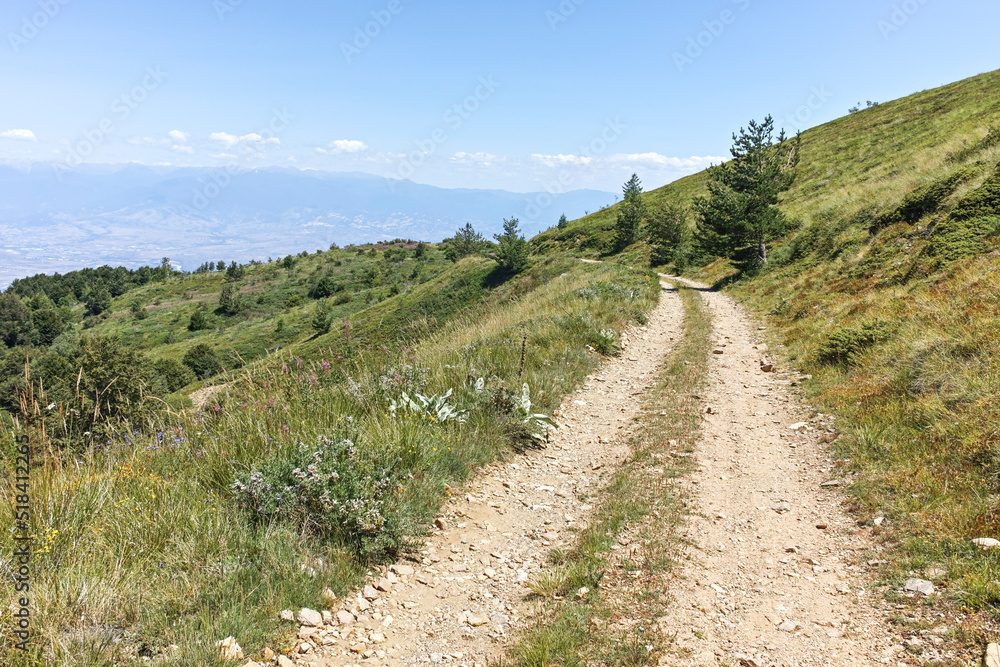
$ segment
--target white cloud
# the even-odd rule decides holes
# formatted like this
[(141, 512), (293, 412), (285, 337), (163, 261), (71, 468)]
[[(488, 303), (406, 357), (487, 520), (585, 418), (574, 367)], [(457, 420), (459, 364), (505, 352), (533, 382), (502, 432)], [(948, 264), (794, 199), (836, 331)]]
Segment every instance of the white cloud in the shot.
[(186, 144), (190, 141), (191, 135), (188, 133), (177, 130), (173, 130), (167, 133), (167, 135), (169, 138), (178, 144)]
[(620, 164), (638, 164), (661, 168), (689, 170), (701, 170), (711, 165), (725, 161), (725, 158), (710, 156), (702, 157), (694, 156), (687, 158), (670, 157), (654, 152), (633, 154), (618, 154), (610, 156), (608, 160), (613, 163)]
[(36, 142), (38, 141), (35, 135), (31, 130), (25, 129), (14, 129), (0, 132), (0, 138), (4, 138), (18, 140)]
[(370, 149), (363, 141), (357, 140), (335, 140), (327, 147), (321, 147), (316, 149), (317, 152), (323, 154), (339, 154), (346, 153), (353, 154), (363, 152)]
[(463, 152), (457, 152), (450, 158), (451, 162), (459, 164), (480, 167), (492, 167), (498, 163), (507, 161), (505, 157), (482, 152), (471, 153)]
[(174, 145), (170, 148), (176, 152), (185, 154), (194, 155), (195, 151), (193, 147), (184, 145), (178, 145)]
[(235, 135), (224, 132), (216, 132), (209, 135), (209, 139), (215, 141), (222, 143), (227, 149), (240, 144), (249, 145), (257, 144), (272, 145), (276, 145), (280, 144), (280, 139), (273, 137), (265, 139), (259, 134), (255, 133), (250, 133), (246, 135), (240, 136)]
[(594, 158), (590, 157), (573, 155), (573, 154), (564, 155), (564, 154), (551, 155), (533, 154), (530, 158), (546, 166), (550, 167), (570, 165), (573, 166), (588, 166), (594, 162)]

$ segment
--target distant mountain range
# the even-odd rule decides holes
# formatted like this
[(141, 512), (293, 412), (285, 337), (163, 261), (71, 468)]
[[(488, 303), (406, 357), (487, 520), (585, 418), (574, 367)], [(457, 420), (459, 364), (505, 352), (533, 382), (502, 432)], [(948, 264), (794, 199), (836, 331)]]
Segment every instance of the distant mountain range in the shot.
[(400, 237), (439, 242), (468, 221), (487, 236), (501, 230), (503, 218), (517, 217), (528, 237), (555, 224), (562, 213), (573, 219), (615, 202), (614, 194), (591, 190), (577, 190), (552, 197), (546, 193), (516, 193), (500, 190), (445, 189), (406, 181), (393, 181), (362, 173), (340, 173), (274, 168), (234, 172), (208, 168), (163, 168), (134, 165), (90, 165), (69, 171), (38, 163), (23, 167), (0, 165), (0, 289), (18, 277), (108, 264), (132, 267), (158, 263), (165, 256), (187, 271), (205, 262), (275, 258), (303, 251)]

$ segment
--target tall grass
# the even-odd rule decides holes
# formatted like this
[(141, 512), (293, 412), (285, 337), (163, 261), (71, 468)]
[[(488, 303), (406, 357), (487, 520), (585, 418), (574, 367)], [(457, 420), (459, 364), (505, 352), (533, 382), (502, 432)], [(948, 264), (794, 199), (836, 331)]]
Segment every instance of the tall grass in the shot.
[[(110, 437), (86, 449), (48, 452), (38, 431), (30, 433), (37, 445), (32, 483), (32, 590), (34, 634), (29, 655), (14, 652), (9, 638), (0, 647), (2, 664), (59, 665), (121, 664), (144, 655), (182, 665), (217, 665), (214, 642), (234, 635), (251, 658), (266, 647), (289, 648), (294, 627), (278, 622), (278, 610), (301, 606), (321, 607), (325, 587), (341, 595), (360, 582), (373, 559), (389, 558), (422, 535), (444, 498), (446, 485), (459, 485), (480, 465), (537, 442), (513, 400), (528, 383), (534, 410), (548, 412), (601, 361), (588, 347), (599, 337), (642, 319), (659, 297), (658, 281), (650, 273), (611, 266), (596, 267), (562, 260), (543, 262), (525, 276), (485, 290), (478, 306), (438, 319), (432, 332), (419, 340), (383, 337), (384, 346), (333, 338), (310, 354), (282, 353), (238, 372), (202, 413), (163, 411), (152, 429), (124, 424)], [(390, 466), (397, 474), (381, 508), (389, 517), (383, 529), (359, 537), (340, 513), (309, 512), (307, 504), (268, 499), (274, 507), (288, 509), (265, 516), (234, 491), (235, 482), (246, 483), (255, 472), (267, 475), (312, 453), (321, 441), (351, 441), (367, 467)], [(391, 412), (388, 405), (402, 393), (441, 394), (451, 389), (454, 407), (467, 411), (463, 420), (439, 421), (428, 414)], [(0, 529), (10, 531), (13, 526), (11, 472), (14, 425), (9, 423), (0, 439), (3, 448)], [(0, 633), (11, 638), (10, 614), (2, 615)], [(14, 564), (4, 556), (0, 572), (9, 579)], [(394, 538), (367, 550), (377, 536), (391, 533)], [(521, 348), (525, 333), (529, 342), (522, 377)]]

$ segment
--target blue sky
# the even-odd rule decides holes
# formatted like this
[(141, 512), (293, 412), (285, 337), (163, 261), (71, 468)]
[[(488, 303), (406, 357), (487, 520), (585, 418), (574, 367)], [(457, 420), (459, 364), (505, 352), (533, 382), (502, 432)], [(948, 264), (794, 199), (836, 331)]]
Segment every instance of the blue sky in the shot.
[(749, 120), (771, 114), (788, 130), (804, 129), (842, 115), (858, 101), (892, 99), (1000, 67), (1000, 4), (992, 0), (844, 0), (818, 3), (784, 0), (720, 0), (709, 2), (529, 0), (459, 4), (428, 0), (366, 0), (347, 3), (312, 0), (172, 0), (168, 2), (101, 0), (6, 0), (0, 7), (0, 159), (16, 162), (39, 161), (208, 166), (236, 163), (246, 167), (275, 166), (366, 172), (447, 187), (482, 187), (529, 191), (561, 180), (563, 187), (616, 191), (634, 170), (650, 189), (697, 170), (727, 154), (731, 134)]

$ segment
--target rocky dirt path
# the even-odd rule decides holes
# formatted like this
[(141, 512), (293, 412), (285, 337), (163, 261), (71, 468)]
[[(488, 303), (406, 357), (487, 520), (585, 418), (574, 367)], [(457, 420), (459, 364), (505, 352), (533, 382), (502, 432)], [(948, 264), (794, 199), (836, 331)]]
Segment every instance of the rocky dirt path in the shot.
[(594, 510), (589, 503), (605, 477), (630, 455), (626, 443), (645, 392), (655, 384), (662, 361), (682, 332), (683, 307), (675, 290), (666, 289), (647, 326), (631, 330), (624, 339), (622, 356), (608, 361), (580, 390), (568, 397), (554, 416), (560, 427), (547, 448), (481, 470), (479, 476), (449, 500), (418, 560), (403, 561), (373, 575), (370, 585), (350, 599), (333, 600), (327, 613), (296, 613), (302, 626), (293, 659), (277, 657), (278, 665), (311, 664), (323, 667), (358, 663), (393, 666), (436, 664), (474, 667), (499, 657), (527, 612), (527, 584), (544, 567), (550, 549), (572, 543), (572, 528), (584, 527)]
[[(929, 661), (941, 659), (939, 634), (931, 631), (906, 643), (892, 634), (883, 597), (870, 589), (869, 558), (874, 545), (847, 514), (826, 443), (834, 438), (827, 416), (803, 411), (788, 388), (794, 378), (761, 370), (767, 354), (756, 325), (725, 295), (703, 292), (713, 318), (716, 348), (703, 400), (706, 412), (696, 456), (698, 469), (679, 483), (693, 510), (685, 525), (685, 546), (658, 630), (668, 641), (661, 665), (767, 666), (919, 664), (914, 653)], [(275, 656), (279, 667), (309, 664), (324, 667), (347, 664), (484, 666), (500, 657), (525, 618), (527, 585), (545, 566), (549, 549), (573, 543), (571, 528), (585, 526), (593, 514), (591, 504), (606, 475), (630, 456), (626, 442), (645, 393), (654, 385), (664, 357), (681, 337), (683, 314), (679, 296), (668, 285), (647, 326), (628, 333), (624, 355), (609, 362), (555, 413), (561, 427), (547, 449), (488, 467), (449, 501), (419, 557), (373, 573), (370, 585), (348, 599), (332, 600), (329, 611), (299, 613), (299, 641), (291, 657)]]
[(943, 643), (941, 635), (930, 632), (905, 644), (887, 622), (891, 612), (880, 594), (870, 589), (869, 563), (874, 543), (846, 513), (839, 480), (826, 446), (836, 435), (826, 427), (833, 419), (799, 406), (788, 387), (795, 378), (780, 372), (763, 372), (762, 365), (770, 363), (758, 329), (728, 296), (706, 290), (703, 294), (712, 315), (716, 343), (707, 384), (702, 438), (696, 449), (697, 471), (680, 482), (694, 509), (684, 531), (688, 548), (671, 593), (670, 609), (660, 623), (662, 632), (674, 638), (669, 655), (660, 664), (769, 666), (918, 664), (943, 658), (935, 647)]

